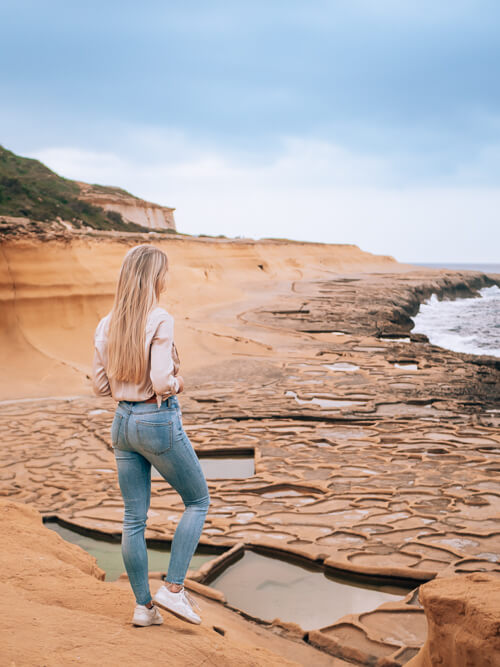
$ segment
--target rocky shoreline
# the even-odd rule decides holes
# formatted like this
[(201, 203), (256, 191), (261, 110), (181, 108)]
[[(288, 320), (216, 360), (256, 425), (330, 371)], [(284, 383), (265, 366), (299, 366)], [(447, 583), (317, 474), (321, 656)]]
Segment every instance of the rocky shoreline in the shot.
[[(500, 367), (498, 358), (453, 352), (430, 344), (423, 335), (411, 333), (412, 320), (421, 302), (434, 293), (442, 297), (475, 296), (481, 287), (500, 284), (500, 276), (464, 271), (432, 270), (394, 264), (375, 266), (342, 266), (322, 276), (323, 266), (308, 275), (300, 264), (290, 281), (271, 280), (272, 262), (260, 259), (256, 273), (268, 282), (267, 292), (252, 274), (240, 299), (202, 307), (181, 326), (199, 342), (216, 351), (208, 361), (202, 356), (184, 372), (188, 389), (180, 398), (185, 429), (198, 454), (253, 451), (256, 474), (247, 479), (208, 480), (213, 501), (200, 543), (228, 548), (244, 545), (307, 560), (330, 570), (421, 582), (460, 573), (500, 573), (497, 517), (500, 462)], [(0, 403), (0, 425), (5, 453), (0, 468), (0, 494), (86, 530), (117, 536), (121, 531), (122, 509), (109, 436), (115, 401), (87, 396)], [(427, 635), (424, 612), (415, 589), (402, 601), (339, 619), (308, 633), (287, 623), (262, 624), (269, 629), (315, 646), (335, 658), (360, 664), (401, 665), (417, 654)], [(178, 498), (165, 482), (154, 480), (148, 538), (169, 542), (182, 509)], [(207, 580), (208, 570), (189, 574), (198, 585)]]

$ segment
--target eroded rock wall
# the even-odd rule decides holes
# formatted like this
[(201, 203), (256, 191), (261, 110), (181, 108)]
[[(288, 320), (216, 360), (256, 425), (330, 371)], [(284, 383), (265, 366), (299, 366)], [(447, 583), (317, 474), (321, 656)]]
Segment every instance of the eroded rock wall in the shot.
[(500, 576), (486, 573), (474, 573), (467, 575), (438, 578), (420, 587), (419, 598), (424, 607), (428, 623), (428, 636), (424, 646), (417, 656), (407, 663), (408, 667), (500, 667)]
[(80, 199), (109, 211), (114, 211), (121, 214), (124, 220), (128, 222), (133, 222), (152, 229), (165, 229), (176, 230), (174, 215), (175, 208), (163, 206), (137, 198), (117, 188), (105, 188), (101, 186), (94, 186), (78, 181), (81, 191)]
[[(153, 241), (145, 234), (103, 233), (74, 236), (68, 234), (61, 239), (40, 241), (35, 237), (7, 240), (0, 245), (0, 363), (5, 378), (0, 387), (0, 400), (37, 396), (90, 394), (89, 376), (93, 351), (93, 334), (98, 321), (107, 313), (112, 305), (116, 282), (123, 257), (129, 248), (140, 243)], [(399, 266), (394, 260), (365, 253), (355, 246), (242, 240), (188, 239), (177, 237), (167, 240), (155, 239), (153, 243), (167, 252), (169, 259), (169, 283), (160, 303), (176, 317), (176, 337), (183, 351), (183, 370), (197, 366), (200, 357), (218, 359), (227, 355), (227, 342), (212, 335), (209, 345), (201, 348), (195, 322), (202, 323), (201, 310), (244, 299), (252, 286), (264, 296), (268, 286), (306, 275), (319, 276), (337, 271), (369, 267), (379, 268)]]

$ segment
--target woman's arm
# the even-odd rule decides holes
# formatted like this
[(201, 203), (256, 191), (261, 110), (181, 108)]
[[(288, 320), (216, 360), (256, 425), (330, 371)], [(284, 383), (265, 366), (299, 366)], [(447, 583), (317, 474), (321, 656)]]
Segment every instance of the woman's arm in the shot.
[(98, 346), (96, 344), (94, 348), (94, 353), (92, 377), (92, 387), (95, 394), (105, 396), (112, 395), (107, 375), (103, 364)]
[(172, 354), (172, 349), (174, 334), (174, 318), (169, 313), (159, 324), (151, 342), (151, 366), (150, 377), (153, 388), (157, 396), (158, 407), (161, 407), (161, 401), (163, 396), (167, 397), (179, 392), (179, 383), (178, 379), (174, 374), (175, 369)]

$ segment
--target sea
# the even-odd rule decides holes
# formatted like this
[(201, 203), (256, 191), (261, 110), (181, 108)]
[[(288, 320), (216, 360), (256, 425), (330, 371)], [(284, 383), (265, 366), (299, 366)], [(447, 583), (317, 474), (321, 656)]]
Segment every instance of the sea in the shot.
[[(413, 318), (415, 325), (411, 332), (426, 334), (431, 343), (453, 351), (500, 357), (500, 288), (496, 285), (479, 289), (480, 296), (472, 298), (460, 298), (440, 301), (435, 294), (421, 304), (419, 311)], [(446, 268), (452, 270), (470, 270), (500, 274), (500, 264), (419, 263), (418, 265), (433, 268)]]

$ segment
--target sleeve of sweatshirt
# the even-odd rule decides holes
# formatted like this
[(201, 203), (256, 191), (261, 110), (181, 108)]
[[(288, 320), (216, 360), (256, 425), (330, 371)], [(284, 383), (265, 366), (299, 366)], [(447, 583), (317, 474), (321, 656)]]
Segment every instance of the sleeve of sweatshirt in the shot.
[(178, 393), (179, 387), (179, 382), (177, 378), (174, 374), (174, 363), (172, 355), (172, 348), (174, 337), (174, 319), (170, 314), (166, 314), (165, 318), (161, 320), (152, 339), (150, 352), (151, 356), (151, 366), (150, 377), (153, 389), (157, 396), (158, 405), (160, 408), (162, 398), (166, 398), (171, 395)]
[(103, 365), (98, 342), (95, 338), (93, 365), (92, 372), (92, 387), (95, 394), (103, 396), (112, 395), (111, 389), (104, 365)]

